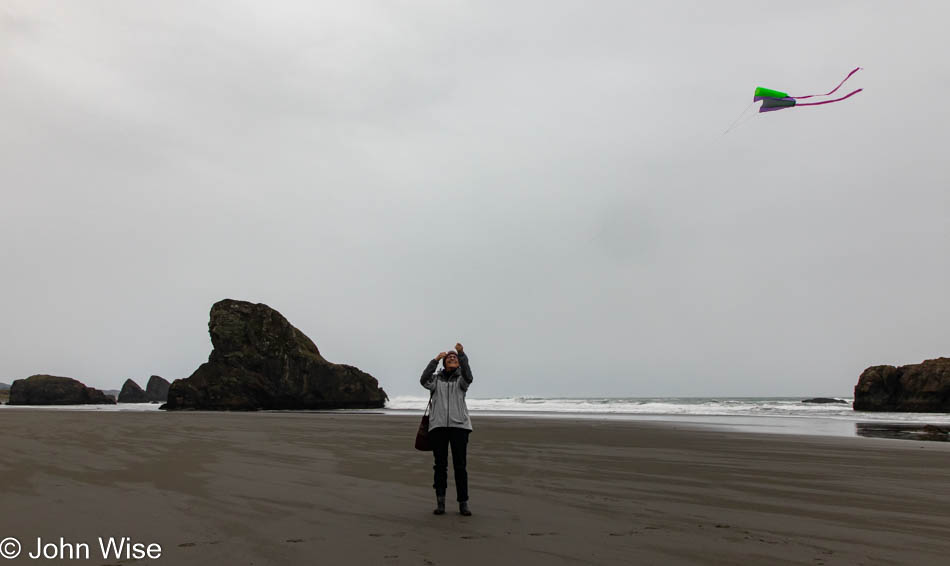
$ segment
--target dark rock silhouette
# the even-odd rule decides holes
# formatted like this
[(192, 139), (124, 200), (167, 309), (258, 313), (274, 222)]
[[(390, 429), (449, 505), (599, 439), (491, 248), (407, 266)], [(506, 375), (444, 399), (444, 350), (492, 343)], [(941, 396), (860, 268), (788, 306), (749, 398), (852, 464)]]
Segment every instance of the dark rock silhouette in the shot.
[(950, 412), (950, 358), (937, 358), (920, 363), (898, 367), (887, 365), (869, 367), (861, 375), (855, 387), (853, 409), (858, 410), (873, 411), (922, 412)]
[(847, 401), (841, 400), (842, 399), (830, 398), (818, 397), (816, 398), (805, 399), (801, 401), (802, 403), (817, 404), (829, 404), (833, 403), (840, 404), (847, 404)]
[(154, 402), (165, 403), (167, 399), (170, 383), (162, 377), (156, 375), (152, 375), (147, 383), (145, 394), (146, 392), (147, 401)]
[(142, 389), (136, 382), (131, 379), (127, 379), (124, 383), (117, 399), (118, 403), (143, 403), (148, 402), (145, 390)]
[(116, 404), (115, 399), (106, 395), (100, 390), (86, 386), (73, 378), (45, 375), (35, 375), (25, 379), (15, 380), (11, 386), (8, 405), (61, 405), (84, 404)]
[(200, 409), (223, 410), (377, 408), (383, 407), (387, 397), (374, 377), (352, 366), (331, 363), (324, 359), (314, 343), (276, 311), (266, 305), (226, 299), (211, 306), (209, 328), (213, 349), (208, 362), (201, 365), (189, 378), (176, 380), (171, 384), (164, 409)]

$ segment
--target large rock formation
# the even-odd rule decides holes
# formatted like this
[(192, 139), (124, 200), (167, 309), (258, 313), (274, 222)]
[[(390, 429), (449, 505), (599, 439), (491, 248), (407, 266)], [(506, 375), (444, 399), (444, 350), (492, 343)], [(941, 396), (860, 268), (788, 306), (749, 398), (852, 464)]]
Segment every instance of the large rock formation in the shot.
[(84, 404), (115, 404), (115, 399), (105, 395), (102, 391), (86, 386), (77, 380), (71, 378), (46, 375), (33, 375), (26, 379), (15, 380), (11, 386), (10, 393), (9, 405), (61, 405)]
[(201, 365), (189, 378), (176, 380), (170, 385), (166, 409), (200, 409), (223, 410), (377, 408), (383, 406), (387, 397), (375, 378), (352, 366), (332, 363), (325, 360), (314, 343), (276, 311), (265, 305), (227, 299), (213, 305), (210, 314), (209, 330), (213, 347), (208, 362)]
[(853, 406), (854, 410), (877, 411), (923, 412), (950, 412), (950, 358), (937, 358), (920, 363), (898, 367), (886, 365), (869, 367), (862, 373), (854, 390), (854, 401)]
[(144, 403), (148, 402), (146, 391), (141, 388), (136, 382), (131, 379), (127, 379), (124, 383), (117, 399), (118, 403)]
[(153, 402), (165, 403), (167, 400), (170, 383), (162, 377), (156, 375), (152, 375), (147, 383), (146, 389), (145, 393), (148, 401)]

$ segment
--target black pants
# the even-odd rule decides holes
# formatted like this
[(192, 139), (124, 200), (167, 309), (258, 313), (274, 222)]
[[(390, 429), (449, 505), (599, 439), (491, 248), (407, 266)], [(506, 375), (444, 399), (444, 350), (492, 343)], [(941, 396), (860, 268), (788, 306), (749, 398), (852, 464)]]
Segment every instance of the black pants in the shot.
[(468, 501), (468, 482), (466, 466), (466, 456), (468, 439), (470, 431), (465, 429), (452, 427), (440, 427), (432, 429), (429, 433), (434, 453), (434, 486), (437, 496), (445, 496), (447, 484), (448, 450), (451, 445), (452, 458), (457, 496), (457, 502)]

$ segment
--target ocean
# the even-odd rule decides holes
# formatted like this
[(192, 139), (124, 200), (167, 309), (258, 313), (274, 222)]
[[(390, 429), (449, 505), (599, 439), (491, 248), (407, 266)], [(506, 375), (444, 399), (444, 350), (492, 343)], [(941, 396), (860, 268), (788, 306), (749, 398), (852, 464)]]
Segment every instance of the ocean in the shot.
[[(673, 397), (638, 398), (634, 397), (609, 397), (563, 398), (517, 397), (484, 398), (470, 397), (467, 402), (476, 430), (478, 415), (532, 418), (564, 418), (675, 422), (697, 427), (745, 432), (845, 436), (866, 436), (913, 439), (944, 440), (947, 435), (935, 435), (921, 430), (927, 424), (945, 430), (950, 429), (950, 413), (906, 413), (853, 411), (850, 397), (837, 397), (845, 403), (812, 404), (802, 403), (803, 397), (715, 398)], [(372, 413), (421, 415), (427, 405), (428, 396), (393, 396), (383, 409), (358, 411)], [(81, 405), (58, 407), (42, 407), (48, 409), (92, 411), (158, 411), (159, 404)], [(1, 410), (18, 410), (16, 406), (1, 405)]]
[[(467, 404), (475, 423), (478, 415), (537, 417), (564, 417), (588, 419), (659, 421), (675, 422), (706, 428), (747, 432), (817, 435), (879, 437), (889, 438), (942, 440), (946, 438), (920, 430), (927, 424), (942, 429), (950, 429), (950, 413), (910, 413), (854, 411), (851, 397), (837, 397), (842, 403), (803, 403), (803, 397), (738, 397), (724, 398), (706, 397), (654, 397), (648, 398), (626, 397), (549, 398), (535, 397), (508, 397), (504, 398), (467, 398)], [(428, 401), (428, 396), (395, 396), (386, 404), (386, 411), (394, 414), (423, 412)]]

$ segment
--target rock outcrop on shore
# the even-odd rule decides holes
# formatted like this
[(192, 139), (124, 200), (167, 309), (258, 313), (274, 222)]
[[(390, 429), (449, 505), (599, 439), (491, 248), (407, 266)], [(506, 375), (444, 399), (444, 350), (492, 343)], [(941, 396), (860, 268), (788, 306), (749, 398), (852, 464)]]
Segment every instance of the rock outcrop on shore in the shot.
[(86, 386), (77, 380), (67, 377), (44, 375), (34, 375), (25, 379), (15, 380), (11, 386), (8, 405), (62, 405), (85, 404), (116, 404), (115, 399), (106, 395), (100, 390)]
[(149, 379), (144, 390), (133, 379), (127, 379), (118, 395), (118, 403), (147, 403), (151, 402), (166, 403), (170, 383), (161, 377), (153, 374)]
[(148, 402), (146, 391), (141, 388), (133, 379), (127, 379), (124, 383), (118, 396), (117, 403), (144, 403)]
[(148, 402), (152, 402), (165, 403), (167, 400), (170, 383), (159, 375), (152, 375), (147, 383), (145, 393)]
[(801, 400), (802, 403), (813, 404), (848, 404), (845, 400), (835, 398), (818, 397)]
[(855, 387), (853, 409), (858, 410), (873, 411), (922, 412), (950, 412), (950, 358), (943, 357), (914, 364), (898, 367), (887, 365), (869, 367), (861, 375)]
[(266, 305), (226, 299), (211, 306), (209, 330), (213, 347), (208, 362), (201, 365), (189, 378), (176, 380), (170, 385), (167, 402), (162, 408), (172, 410), (188, 409), (223, 410), (377, 408), (383, 407), (387, 397), (375, 378), (353, 366), (331, 363), (324, 359), (313, 341), (288, 322), (280, 313)]

